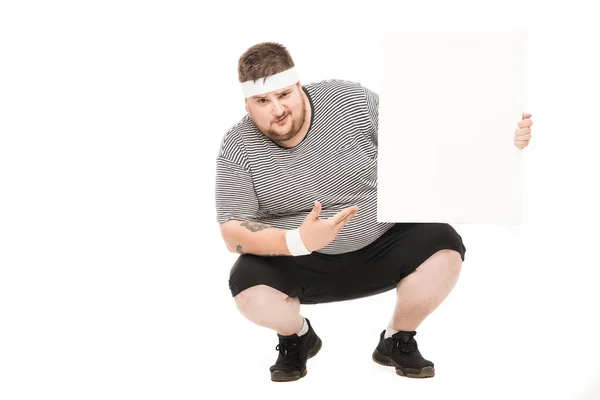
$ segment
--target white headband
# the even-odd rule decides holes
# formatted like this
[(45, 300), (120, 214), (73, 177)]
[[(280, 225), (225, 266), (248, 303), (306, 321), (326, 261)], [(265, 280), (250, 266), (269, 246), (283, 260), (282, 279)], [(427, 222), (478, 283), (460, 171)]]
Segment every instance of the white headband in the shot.
[(281, 89), (294, 84), (300, 80), (297, 73), (295, 67), (293, 67), (285, 71), (269, 76), (266, 78), (259, 78), (255, 83), (251, 80), (241, 83), (243, 93), (245, 98), (251, 97), (257, 95), (262, 94)]

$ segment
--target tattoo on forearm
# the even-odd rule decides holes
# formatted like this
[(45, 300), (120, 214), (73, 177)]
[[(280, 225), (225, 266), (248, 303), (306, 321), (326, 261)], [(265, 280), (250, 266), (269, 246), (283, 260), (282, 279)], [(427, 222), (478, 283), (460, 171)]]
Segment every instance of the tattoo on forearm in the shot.
[(249, 230), (253, 232), (256, 232), (261, 231), (265, 229), (271, 228), (271, 226), (269, 225), (256, 222), (246, 222), (246, 221), (241, 223), (241, 226), (245, 227)]
[[(236, 252), (240, 254), (247, 254), (245, 253), (244, 252), (241, 243), (236, 246)], [(288, 256), (285, 254), (263, 254), (260, 256)]]

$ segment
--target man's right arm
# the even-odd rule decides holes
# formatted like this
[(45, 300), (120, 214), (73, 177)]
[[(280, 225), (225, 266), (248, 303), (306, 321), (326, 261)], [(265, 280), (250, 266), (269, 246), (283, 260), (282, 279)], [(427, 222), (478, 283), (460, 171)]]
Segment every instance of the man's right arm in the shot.
[(286, 234), (287, 230), (277, 228), (257, 222), (244, 221), (238, 220), (230, 220), (220, 224), (221, 233), (229, 251), (241, 254), (249, 253), (264, 256), (270, 256), (291, 255), (288, 249), (286, 241)]
[[(253, 184), (253, 180), (248, 168), (227, 158), (219, 156), (217, 160), (216, 193), (217, 219), (220, 223), (221, 234), (229, 251), (241, 254), (249, 253), (259, 255), (291, 255), (288, 250), (285, 236), (286, 230), (277, 228), (254, 221), (258, 213), (259, 204)], [(236, 157), (243, 159), (237, 152)]]

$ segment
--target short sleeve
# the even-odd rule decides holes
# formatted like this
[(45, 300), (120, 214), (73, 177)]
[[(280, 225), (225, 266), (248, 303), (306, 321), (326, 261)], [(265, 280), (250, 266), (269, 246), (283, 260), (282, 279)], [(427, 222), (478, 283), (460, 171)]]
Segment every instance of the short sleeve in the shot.
[(379, 98), (378, 94), (363, 86), (362, 87), (366, 95), (367, 111), (369, 116), (370, 124), (370, 128), (368, 133), (371, 140), (377, 147), (378, 143), (378, 114)]
[(241, 166), (231, 161), (219, 156), (217, 159), (216, 180), (216, 203), (217, 219), (218, 223), (222, 223), (232, 219), (237, 220), (256, 220), (258, 212), (258, 200), (254, 188), (251, 176), (249, 172)]

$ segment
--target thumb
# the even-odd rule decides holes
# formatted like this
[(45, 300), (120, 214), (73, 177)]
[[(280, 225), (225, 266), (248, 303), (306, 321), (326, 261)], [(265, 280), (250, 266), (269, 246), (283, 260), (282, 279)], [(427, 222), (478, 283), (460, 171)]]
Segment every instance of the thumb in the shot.
[(308, 216), (308, 219), (316, 219), (318, 218), (322, 208), (321, 209), (321, 204), (317, 201), (315, 201), (313, 209), (311, 211)]

